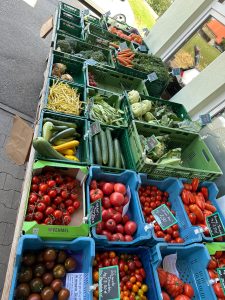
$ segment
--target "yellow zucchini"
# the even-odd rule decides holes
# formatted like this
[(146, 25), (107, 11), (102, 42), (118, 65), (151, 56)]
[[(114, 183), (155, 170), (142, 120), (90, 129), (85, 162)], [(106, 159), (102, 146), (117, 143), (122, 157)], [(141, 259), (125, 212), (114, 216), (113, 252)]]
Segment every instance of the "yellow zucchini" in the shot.
[(76, 156), (72, 155), (65, 155), (65, 159), (66, 158), (70, 160), (78, 161), (79, 163), (79, 160)]
[(79, 141), (75, 140), (72, 141), (68, 142), (67, 142), (63, 144), (57, 146), (53, 146), (54, 149), (58, 151), (65, 150), (65, 149), (69, 149), (79, 146)]
[(74, 153), (75, 153), (73, 149), (66, 149), (62, 150), (58, 151), (60, 150), (57, 151), (61, 153), (61, 154), (68, 155), (74, 155)]

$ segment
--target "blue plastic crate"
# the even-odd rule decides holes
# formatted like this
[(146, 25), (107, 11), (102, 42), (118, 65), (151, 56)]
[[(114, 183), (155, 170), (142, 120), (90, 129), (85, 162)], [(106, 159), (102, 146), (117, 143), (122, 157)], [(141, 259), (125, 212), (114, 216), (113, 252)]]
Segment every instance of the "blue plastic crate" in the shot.
[(212, 287), (210, 283), (210, 279), (207, 271), (207, 267), (210, 257), (206, 248), (203, 244), (194, 244), (180, 247), (163, 243), (158, 243), (155, 247), (151, 249), (151, 263), (153, 268), (154, 280), (156, 285), (157, 293), (158, 300), (162, 299), (161, 290), (157, 270), (160, 266), (162, 262), (164, 257), (171, 254), (177, 254), (177, 259), (176, 266), (179, 273), (180, 279), (186, 283), (191, 284), (194, 289), (195, 295), (192, 299), (200, 300), (216, 300), (216, 298)]
[[(225, 228), (225, 218), (219, 207), (217, 202), (216, 199), (217, 196), (219, 191), (216, 184), (213, 182), (207, 182), (207, 181), (202, 183), (198, 186), (203, 187), (208, 187), (209, 199), (216, 208), (219, 213), (220, 216), (224, 226)], [(204, 233), (201, 233), (203, 242), (213, 242), (213, 238), (211, 237), (205, 236)], [(192, 226), (190, 221), (187, 215), (186, 210), (185, 213), (188, 219), (188, 223), (193, 227), (196, 229), (202, 228), (198, 226)], [(189, 180), (181, 178), (183, 179), (180, 179), (182, 185), (182, 187), (181, 192), (183, 188), (183, 184), (182, 183), (187, 182)], [(183, 206), (183, 201), (182, 204)]]
[[(178, 221), (180, 235), (186, 242), (182, 244), (175, 244), (178, 245), (185, 245), (193, 243), (202, 241), (201, 234), (199, 233), (196, 234), (194, 230), (198, 228), (197, 226), (192, 226), (186, 213), (181, 199), (180, 194), (182, 190), (182, 184), (178, 179), (170, 177), (166, 179), (157, 181), (158, 180), (154, 180), (148, 179), (148, 174), (139, 174), (140, 180), (140, 185), (148, 185), (157, 186), (160, 190), (165, 191), (169, 193), (169, 200), (171, 203), (171, 207), (176, 213), (176, 218)], [(160, 242), (163, 243), (166, 241), (162, 238), (157, 238), (154, 232), (154, 228), (151, 228), (151, 240), (147, 241), (147, 245), (153, 245)], [(141, 212), (144, 223), (145, 221), (143, 213)]]
[(140, 258), (143, 265), (143, 267), (146, 273), (146, 277), (145, 282), (148, 286), (148, 291), (145, 295), (147, 296), (147, 299), (154, 300), (158, 300), (157, 292), (155, 283), (154, 279), (153, 270), (151, 263), (151, 256), (150, 249), (151, 248), (139, 246), (141, 247), (131, 247), (127, 248), (123, 247), (116, 247), (110, 248), (108, 247), (96, 246), (96, 253), (98, 253), (106, 251), (114, 251), (119, 254), (122, 253), (138, 255)]
[(19, 241), (16, 253), (15, 263), (14, 268), (13, 275), (10, 292), (9, 300), (15, 299), (13, 297), (17, 284), (17, 277), (20, 267), (22, 256), (25, 251), (35, 251), (50, 247), (57, 249), (63, 249), (69, 251), (73, 255), (77, 256), (77, 260), (79, 263), (77, 273), (88, 273), (88, 283), (86, 287), (87, 289), (87, 300), (91, 300), (92, 296), (89, 289), (92, 284), (92, 265), (95, 254), (95, 245), (93, 239), (89, 238), (78, 238), (72, 241), (45, 241), (38, 237), (34, 235), (27, 235), (21, 237)]
[(100, 235), (96, 234), (96, 230), (95, 227), (92, 227), (91, 230), (92, 235), (95, 240), (96, 244), (104, 246), (125, 246), (138, 245), (143, 244), (146, 240), (150, 238), (150, 233), (147, 231), (145, 231), (145, 224), (141, 215), (141, 208), (138, 199), (137, 189), (138, 183), (138, 179), (137, 174), (133, 171), (127, 170), (120, 173), (115, 174), (104, 171), (98, 166), (94, 166), (89, 168), (89, 175), (86, 182), (86, 195), (88, 212), (90, 209), (90, 190), (89, 188), (91, 180), (114, 182), (119, 182), (124, 184), (130, 187), (131, 195), (131, 199), (128, 211), (127, 213), (131, 220), (135, 221), (137, 224), (137, 231), (133, 237), (133, 241), (129, 242), (117, 241), (109, 241), (104, 235)]

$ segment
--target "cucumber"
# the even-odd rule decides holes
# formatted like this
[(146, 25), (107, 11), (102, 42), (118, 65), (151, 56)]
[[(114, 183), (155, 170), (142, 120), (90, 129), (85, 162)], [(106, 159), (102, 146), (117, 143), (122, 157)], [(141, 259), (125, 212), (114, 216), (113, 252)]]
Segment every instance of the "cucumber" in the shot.
[(108, 147), (109, 154), (109, 158), (108, 165), (109, 167), (113, 167), (114, 165), (114, 158), (113, 143), (111, 132), (112, 131), (108, 128), (106, 128), (106, 135)]
[(102, 156), (100, 144), (98, 135), (95, 135), (93, 138), (93, 143), (94, 155), (94, 159), (95, 163), (100, 164), (98, 165), (102, 165)]
[(121, 158), (120, 147), (119, 142), (117, 138), (115, 138), (114, 141), (114, 146), (115, 162), (115, 167), (117, 168), (121, 168)]
[(50, 118), (44, 118), (43, 121), (43, 123), (47, 122), (51, 122), (55, 125), (58, 126), (65, 126), (76, 129), (77, 128), (77, 124), (64, 121), (57, 120)]
[(121, 150), (120, 144), (118, 144), (119, 148), (120, 155), (121, 159), (121, 166), (124, 170), (125, 168), (126, 170), (124, 157)]
[(107, 165), (108, 164), (108, 160), (109, 154), (107, 140), (106, 135), (104, 130), (101, 130), (100, 135), (100, 143), (101, 147), (102, 159), (103, 165)]
[(42, 156), (48, 158), (64, 160), (69, 160), (67, 159), (53, 148), (51, 144), (42, 137), (38, 137), (33, 140), (33, 146), (36, 151)]
[[(53, 131), (62, 131), (68, 129), (68, 126), (63, 126), (53, 125)], [(47, 121), (44, 125), (47, 123), (48, 123)]]
[(67, 129), (62, 131), (58, 133), (53, 137), (51, 138), (49, 142), (52, 143), (53, 143), (60, 139), (68, 138), (74, 135), (75, 131), (75, 129), (73, 128), (67, 128)]
[(53, 123), (51, 122), (46, 122), (43, 126), (42, 131), (42, 135), (45, 140), (49, 141), (51, 139), (52, 135), (52, 131), (54, 127)]

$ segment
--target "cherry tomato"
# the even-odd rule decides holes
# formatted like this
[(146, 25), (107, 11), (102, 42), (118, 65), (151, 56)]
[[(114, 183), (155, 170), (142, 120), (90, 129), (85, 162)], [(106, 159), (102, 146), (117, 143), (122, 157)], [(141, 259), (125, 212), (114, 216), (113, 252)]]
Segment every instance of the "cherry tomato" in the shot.
[(56, 190), (52, 190), (54, 189), (50, 190), (49, 190), (48, 194), (50, 198), (54, 198), (58, 195), (57, 194)]
[(50, 188), (54, 187), (56, 185), (56, 181), (54, 180), (48, 180), (47, 183)]
[(60, 205), (58, 204), (62, 203), (63, 199), (62, 197), (58, 196), (54, 199), (54, 204), (56, 205)]
[(38, 199), (38, 196), (32, 193), (29, 198), (29, 203), (32, 204), (36, 203)]
[(46, 208), (46, 206), (43, 202), (39, 202), (37, 205), (37, 210), (41, 212), (44, 212)]
[(172, 234), (173, 238), (175, 238), (179, 237), (179, 231), (177, 229), (175, 232), (174, 230)]
[(60, 210), (56, 210), (53, 212), (53, 216), (57, 219), (60, 219), (62, 216), (62, 211)]
[(34, 219), (38, 222), (40, 222), (43, 218), (44, 216), (42, 212), (38, 211), (34, 214)]
[(45, 195), (43, 196), (41, 201), (47, 206), (50, 205), (51, 201), (50, 197), (47, 195)]
[(44, 183), (41, 183), (39, 186), (39, 191), (44, 192), (46, 192), (48, 188), (48, 185)]
[(73, 205), (73, 201), (70, 199), (69, 199), (65, 201), (65, 205), (66, 207), (71, 206)]
[(39, 187), (38, 184), (32, 184), (31, 187), (31, 191), (38, 192), (39, 191)]
[(45, 211), (45, 213), (48, 217), (48, 215), (52, 215), (54, 211), (55, 210), (51, 207), (47, 207)]
[(52, 225), (53, 223), (53, 219), (51, 217), (47, 217), (46, 219), (45, 217), (44, 223), (48, 225)]
[(78, 209), (80, 206), (80, 202), (78, 201), (74, 201), (73, 205), (75, 209)]
[(72, 193), (71, 192), (70, 197), (72, 201), (76, 201), (78, 198), (78, 194), (74, 193)]
[(32, 183), (37, 184), (40, 182), (39, 177), (37, 176), (33, 176), (32, 181)]
[(68, 212), (71, 216), (73, 214), (75, 210), (74, 206), (68, 206), (67, 209)]
[(63, 218), (63, 224), (67, 225), (71, 222), (71, 218), (70, 215), (64, 215)]
[(68, 192), (67, 191), (63, 191), (61, 192), (61, 196), (63, 199), (67, 199), (68, 197)]

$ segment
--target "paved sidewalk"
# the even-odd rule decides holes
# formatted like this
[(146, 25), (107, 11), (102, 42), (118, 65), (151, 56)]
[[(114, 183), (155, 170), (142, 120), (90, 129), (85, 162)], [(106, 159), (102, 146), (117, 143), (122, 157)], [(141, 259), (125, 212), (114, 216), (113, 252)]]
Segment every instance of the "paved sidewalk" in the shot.
[(0, 298), (1, 296), (2, 288), (4, 284), (5, 274), (7, 267), (9, 254), (10, 254), (11, 245), (13, 238), (16, 220), (17, 216), (17, 212), (20, 202), (20, 194), (24, 177), (25, 169), (25, 165), (19, 166), (15, 164), (7, 158), (4, 150), (4, 146), (11, 129), (13, 120), (13, 115), (7, 112), (0, 109)]

